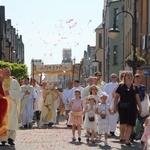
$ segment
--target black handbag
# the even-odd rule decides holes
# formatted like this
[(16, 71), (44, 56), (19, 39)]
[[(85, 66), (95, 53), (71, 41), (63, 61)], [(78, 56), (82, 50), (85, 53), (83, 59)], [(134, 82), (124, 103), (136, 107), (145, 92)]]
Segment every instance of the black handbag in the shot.
[(120, 108), (124, 109), (128, 109), (130, 104), (130, 102), (121, 102), (120, 104)]

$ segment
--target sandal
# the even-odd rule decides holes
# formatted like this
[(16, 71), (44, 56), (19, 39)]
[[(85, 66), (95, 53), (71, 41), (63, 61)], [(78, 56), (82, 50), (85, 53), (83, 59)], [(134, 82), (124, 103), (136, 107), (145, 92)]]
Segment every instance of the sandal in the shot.
[(93, 138), (91, 141), (92, 144), (95, 144), (95, 142)]
[(131, 146), (131, 143), (129, 142), (124, 144), (126, 144), (126, 146)]
[(125, 141), (124, 139), (120, 139), (120, 143), (122, 144), (126, 142)]
[(72, 141), (75, 142), (76, 140), (75, 136), (74, 138), (73, 136)]

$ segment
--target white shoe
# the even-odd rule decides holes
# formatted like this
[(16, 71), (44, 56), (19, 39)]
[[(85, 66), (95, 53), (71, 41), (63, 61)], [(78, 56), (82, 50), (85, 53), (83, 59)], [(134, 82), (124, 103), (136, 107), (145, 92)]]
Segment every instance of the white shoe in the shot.
[(107, 146), (108, 145), (107, 141), (104, 141), (104, 145)]

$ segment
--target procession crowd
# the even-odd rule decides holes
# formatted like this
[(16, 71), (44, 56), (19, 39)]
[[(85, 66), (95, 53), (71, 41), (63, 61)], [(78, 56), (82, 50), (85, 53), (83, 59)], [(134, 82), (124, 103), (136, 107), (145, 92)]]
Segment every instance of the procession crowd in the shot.
[(65, 115), (67, 120), (67, 126), (72, 128), (72, 141), (76, 142), (76, 128), (78, 131), (77, 135), (79, 143), (82, 139), (81, 138), (82, 126), (84, 129), (87, 142), (95, 143), (95, 139), (100, 139), (104, 133), (104, 145), (108, 145), (107, 139), (111, 136), (115, 136), (117, 123), (120, 123), (120, 143), (128, 146), (132, 145), (131, 141), (138, 140), (145, 144), (144, 148), (147, 149), (148, 141), (150, 138), (150, 120), (149, 113), (150, 115), (149, 106), (150, 106), (149, 97), (145, 86), (141, 84), (141, 74), (136, 74), (133, 76), (131, 72), (122, 72), (119, 78), (115, 72), (110, 75), (110, 82), (106, 83), (102, 80), (102, 76), (101, 72), (95, 72), (94, 75), (88, 78), (86, 87), (81, 87), (79, 80), (74, 80), (73, 83), (68, 81), (66, 89), (56, 89), (54, 85), (53, 81), (42, 81), (40, 86), (35, 79), (25, 78), (19, 81), (12, 77), (11, 76), (11, 72), (9, 68), (4, 68), (0, 70), (0, 141), (3, 147), (7, 143), (12, 146), (15, 146), (16, 131), (18, 127), (23, 129), (32, 128), (33, 122), (34, 120), (36, 122), (37, 128), (41, 128), (45, 126), (51, 127), (55, 124), (59, 124), (60, 115)]

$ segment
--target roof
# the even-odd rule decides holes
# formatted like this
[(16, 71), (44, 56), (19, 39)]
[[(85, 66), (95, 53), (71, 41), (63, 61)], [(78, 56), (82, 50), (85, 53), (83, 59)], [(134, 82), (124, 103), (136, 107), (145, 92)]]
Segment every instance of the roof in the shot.
[(102, 23), (94, 30), (102, 29), (103, 27), (103, 23)]

